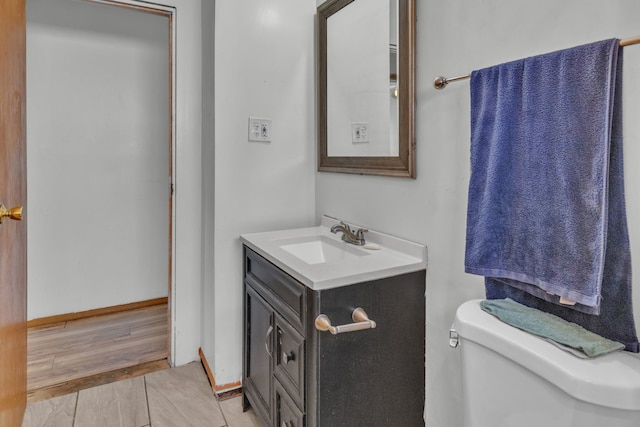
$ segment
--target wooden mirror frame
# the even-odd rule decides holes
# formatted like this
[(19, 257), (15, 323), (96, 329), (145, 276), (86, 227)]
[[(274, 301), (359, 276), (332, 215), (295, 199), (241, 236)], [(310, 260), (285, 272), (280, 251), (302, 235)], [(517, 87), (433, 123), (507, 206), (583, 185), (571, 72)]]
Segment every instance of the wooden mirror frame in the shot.
[(415, 0), (398, 0), (398, 39), (399, 60), (398, 65), (398, 83), (399, 115), (398, 119), (399, 139), (399, 156), (380, 157), (376, 156), (350, 156), (340, 157), (328, 156), (327, 125), (327, 19), (355, 0), (327, 0), (318, 7), (318, 137), (318, 171), (347, 173), (365, 175), (377, 175), (416, 178), (415, 155), (415, 105), (416, 101), (415, 86)]

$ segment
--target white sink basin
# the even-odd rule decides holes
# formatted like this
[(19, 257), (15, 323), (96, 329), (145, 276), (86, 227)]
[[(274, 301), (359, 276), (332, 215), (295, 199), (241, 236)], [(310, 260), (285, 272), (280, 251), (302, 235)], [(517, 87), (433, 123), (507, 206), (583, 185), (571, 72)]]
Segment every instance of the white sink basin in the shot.
[(309, 264), (347, 262), (352, 261), (359, 257), (371, 254), (365, 250), (341, 241), (336, 241), (321, 235), (317, 235), (293, 239), (289, 239), (279, 246), (280, 248), (290, 253), (296, 257)]
[[(320, 226), (245, 234), (240, 236), (240, 240), (247, 246), (302, 283), (314, 290), (326, 289), (389, 277), (421, 270), (426, 268), (427, 258), (427, 248), (423, 245), (371, 230), (365, 234), (366, 241), (373, 245), (357, 246), (341, 241), (340, 233), (334, 234), (329, 231), (332, 226), (340, 222), (336, 219), (324, 216)], [(362, 228), (353, 223), (351, 228)]]

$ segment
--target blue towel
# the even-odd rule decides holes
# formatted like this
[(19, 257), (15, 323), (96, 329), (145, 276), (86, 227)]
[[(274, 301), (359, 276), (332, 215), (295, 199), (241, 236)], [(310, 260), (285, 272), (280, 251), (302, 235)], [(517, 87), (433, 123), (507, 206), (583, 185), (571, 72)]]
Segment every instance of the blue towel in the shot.
[(480, 306), (482, 310), (496, 317), (503, 322), (522, 330), (552, 341), (559, 344), (579, 351), (581, 353), (570, 352), (579, 357), (585, 356), (592, 358), (626, 348), (623, 344), (607, 339), (589, 331), (574, 323), (566, 321), (556, 316), (518, 303), (508, 298), (503, 300), (487, 300), (481, 301)]
[[(630, 255), (624, 204), (621, 116), (621, 83), (622, 57), (618, 39), (612, 39), (508, 63), (473, 72), (471, 78), (471, 160), (472, 172), (469, 189), (465, 270), (470, 273), (486, 276), (487, 298), (509, 298), (555, 314), (610, 339), (624, 343), (630, 351), (639, 351), (631, 304)], [(577, 304), (560, 305), (560, 297)]]

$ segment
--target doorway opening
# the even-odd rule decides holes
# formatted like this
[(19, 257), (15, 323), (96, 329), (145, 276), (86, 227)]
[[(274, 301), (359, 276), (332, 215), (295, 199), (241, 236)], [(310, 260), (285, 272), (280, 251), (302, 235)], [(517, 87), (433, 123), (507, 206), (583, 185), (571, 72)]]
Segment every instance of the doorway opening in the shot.
[[(123, 331), (114, 311), (135, 315), (131, 308), (155, 313), (155, 328), (164, 328), (166, 352), (160, 357), (157, 352), (150, 358), (166, 360), (171, 357), (171, 304), (174, 244), (173, 173), (174, 157), (173, 10), (128, 0), (27, 0), (27, 131), (28, 193), (30, 212), (28, 226), (28, 320), (52, 320), (51, 327), (70, 324), (72, 318), (91, 316), (85, 323), (95, 321), (95, 314), (115, 315), (110, 326), (96, 330), (93, 339), (114, 332), (113, 341), (120, 340), (114, 330)], [(119, 346), (122, 366), (154, 362), (127, 356), (128, 345)], [(67, 359), (79, 354), (79, 349), (69, 344)], [(49, 356), (53, 368), (64, 356)], [(158, 309), (164, 312), (164, 324), (157, 319)], [(102, 352), (95, 345), (92, 351), (100, 358)]]

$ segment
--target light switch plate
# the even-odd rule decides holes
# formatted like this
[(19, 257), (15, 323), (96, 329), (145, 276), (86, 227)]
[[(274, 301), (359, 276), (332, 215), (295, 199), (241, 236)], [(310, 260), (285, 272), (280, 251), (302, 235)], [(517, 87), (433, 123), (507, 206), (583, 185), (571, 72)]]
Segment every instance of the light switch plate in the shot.
[(365, 143), (369, 142), (369, 137), (368, 122), (351, 122), (352, 138), (352, 143)]
[(271, 119), (260, 118), (254, 117), (249, 117), (248, 136), (248, 141), (271, 142), (272, 123)]

